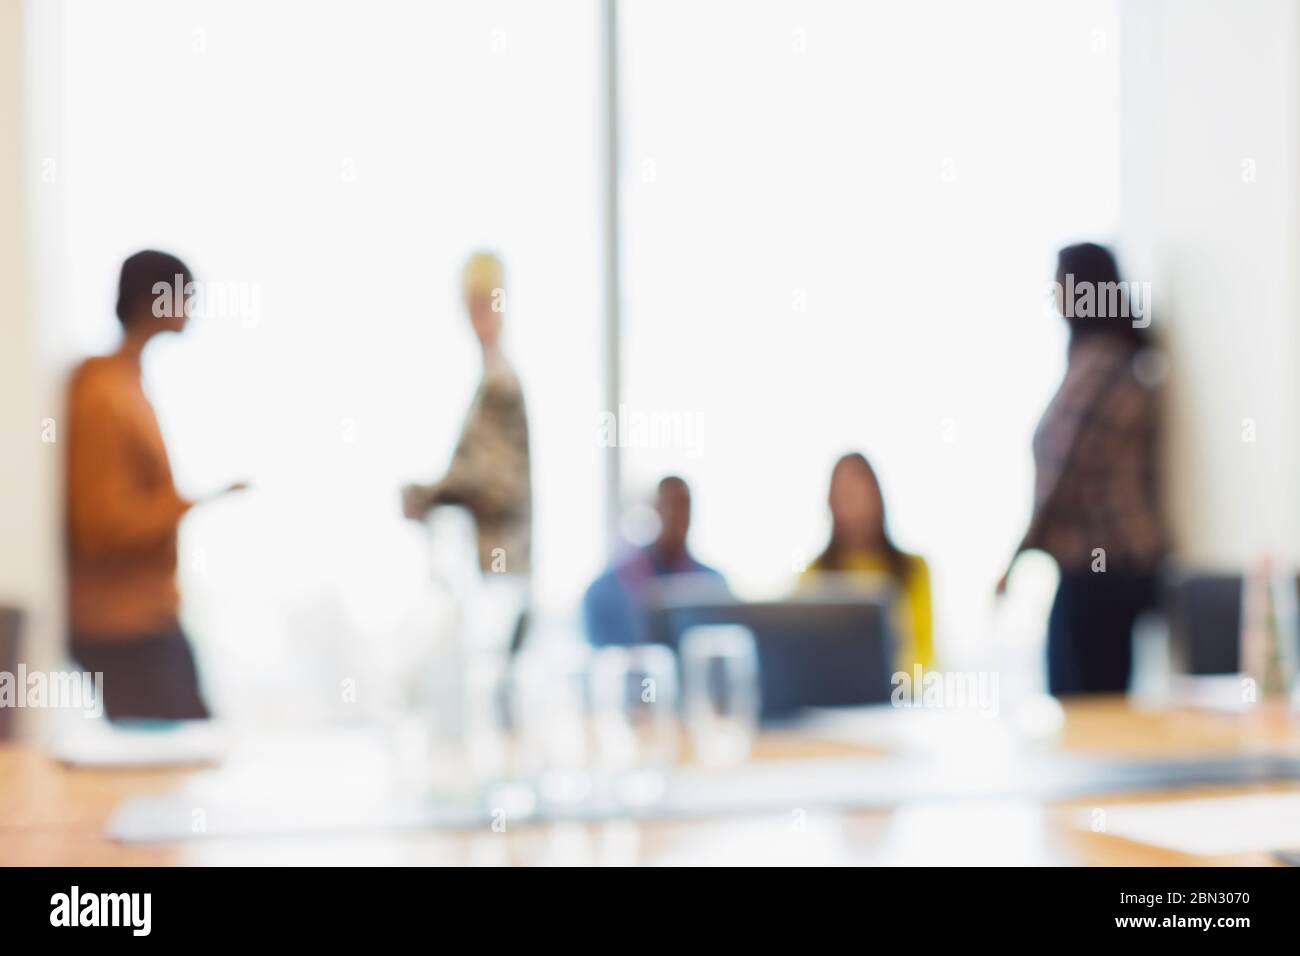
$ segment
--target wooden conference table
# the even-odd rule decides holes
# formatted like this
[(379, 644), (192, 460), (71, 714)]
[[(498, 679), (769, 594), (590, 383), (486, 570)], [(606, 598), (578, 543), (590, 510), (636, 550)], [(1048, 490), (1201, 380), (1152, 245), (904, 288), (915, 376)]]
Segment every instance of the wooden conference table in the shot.
[[(506, 832), (434, 830), (376, 831), (281, 836), (214, 836), (165, 844), (117, 843), (102, 833), (113, 810), (130, 797), (171, 793), (199, 778), (213, 789), (276, 785), (272, 781), (240, 780), (238, 764), (191, 770), (104, 770), (67, 768), (30, 744), (0, 745), (0, 865), (459, 864), (765, 864), (1266, 865), (1275, 862), (1267, 851), (1201, 857), (1130, 841), (1088, 826), (1089, 814), (1148, 802), (1260, 793), (1300, 792), (1300, 781), (1187, 787), (1053, 799), (1010, 796), (920, 802), (873, 810), (816, 809), (779, 812), (741, 813), (694, 819), (517, 825)], [(1035, 744), (1044, 753), (1146, 758), (1263, 754), (1300, 755), (1300, 730), (1282, 706), (1262, 705), (1240, 715), (1176, 707), (1147, 709), (1121, 699), (1095, 698), (1068, 703), (1051, 735)], [(1005, 747), (1005, 736), (979, 731), (963, 735), (937, 723), (927, 730), (913, 713), (883, 709), (834, 734), (809, 730), (764, 733), (751, 759), (756, 762), (788, 761), (794, 774), (799, 762), (882, 757), (959, 749), (966, 760), (980, 760), (983, 748)]]

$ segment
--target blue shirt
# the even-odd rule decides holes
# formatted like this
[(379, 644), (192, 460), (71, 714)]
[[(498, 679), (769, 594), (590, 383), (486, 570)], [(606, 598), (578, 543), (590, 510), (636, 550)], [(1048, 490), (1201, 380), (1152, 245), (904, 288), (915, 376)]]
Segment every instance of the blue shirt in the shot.
[(648, 612), (651, 598), (660, 579), (676, 575), (704, 574), (713, 577), (721, 587), (725, 587), (725, 581), (719, 572), (687, 555), (673, 562), (664, 561), (652, 546), (636, 549), (602, 573), (587, 589), (583, 602), (583, 618), (589, 641), (596, 646), (644, 644), (649, 638)]

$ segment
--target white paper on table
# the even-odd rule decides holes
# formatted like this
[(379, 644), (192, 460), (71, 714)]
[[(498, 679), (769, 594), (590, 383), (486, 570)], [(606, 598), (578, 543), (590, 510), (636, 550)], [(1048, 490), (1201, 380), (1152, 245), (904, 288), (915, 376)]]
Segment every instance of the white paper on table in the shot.
[(217, 722), (206, 720), (159, 722), (137, 725), (120, 725), (100, 720), (83, 722), (78, 728), (63, 730), (50, 744), (50, 754), (56, 761), (73, 766), (96, 768), (156, 768), (217, 764), (227, 752), (230, 742), (226, 730)]
[[(1300, 847), (1300, 792), (1159, 802), (1106, 808), (1104, 832), (1142, 843), (1196, 855), (1218, 855), (1248, 852), (1264, 852)], [(1094, 810), (1080, 812), (1076, 822), (1082, 828), (1093, 828)]]

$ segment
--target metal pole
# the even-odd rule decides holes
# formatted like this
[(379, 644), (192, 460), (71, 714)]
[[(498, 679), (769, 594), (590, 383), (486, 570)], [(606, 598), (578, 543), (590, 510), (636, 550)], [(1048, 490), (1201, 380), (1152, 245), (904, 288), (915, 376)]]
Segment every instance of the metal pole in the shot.
[[(619, 113), (617, 0), (604, 0), (602, 30), (602, 79), (605, 133), (603, 144), (604, 194), (604, 404), (607, 411), (618, 417), (621, 394), (621, 287), (620, 274)], [(605, 477), (607, 546), (611, 556), (618, 545), (621, 514), (621, 450), (616, 440), (605, 451)]]

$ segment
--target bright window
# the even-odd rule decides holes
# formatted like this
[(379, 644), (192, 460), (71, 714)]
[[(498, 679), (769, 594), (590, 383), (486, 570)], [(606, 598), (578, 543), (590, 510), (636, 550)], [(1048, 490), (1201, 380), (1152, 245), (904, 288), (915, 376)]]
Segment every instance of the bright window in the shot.
[[(256, 492), (190, 518), (182, 540), (187, 616), (212, 677), (228, 701), (253, 702), (249, 717), (301, 716), (304, 681), (332, 696), (339, 668), (382, 656), (429, 584), (427, 533), (399, 517), (397, 487), (444, 469), (478, 376), (478, 356), (458, 299), (457, 272), (470, 250), (494, 247), (508, 265), (507, 346), (527, 390), (533, 444), (535, 596), (544, 614), (570, 617), (603, 556), (601, 251), (599, 3), (234, 2), (69, 0), (59, 27), (65, 305), (79, 352), (110, 345), (115, 274), (123, 256), (146, 245), (169, 249), (236, 299), (151, 355), (148, 376), (183, 490), (198, 492), (247, 476)], [(625, 0), (620, 6), (624, 333), (624, 498), (638, 499), (662, 473), (680, 472), (696, 487), (696, 550), (747, 595), (780, 593), (825, 541), (828, 470), (839, 452), (861, 448), (878, 467), (897, 541), (932, 562), (941, 650), (958, 651), (979, 628), (991, 587), (1027, 516), (1031, 484), (1030, 433), (1062, 370), (1063, 330), (1047, 317), (1046, 285), (1058, 244), (1114, 234), (1118, 199), (1116, 16), (1112, 0), (882, 3)]]
[(116, 273), (125, 254), (150, 245), (177, 252), (205, 280), (257, 298), (258, 314), (234, 310), (196, 322), (185, 336), (154, 346), (147, 371), (182, 490), (198, 492), (247, 476), (256, 491), (187, 519), (182, 541), (186, 612), (210, 679), (230, 701), (253, 701), (261, 718), (273, 709), (311, 711), (311, 700), (293, 682), (308, 681), (337, 699), (337, 674), (379, 657), (429, 584), (427, 533), (401, 518), (398, 488), (405, 480), (433, 480), (447, 464), (480, 370), (477, 349), (459, 300), (459, 272), (466, 255), (480, 246), (498, 250), (507, 266), (507, 346), (525, 386), (533, 447), (535, 594), (544, 611), (570, 612), (604, 556), (602, 470), (593, 426), (601, 398), (597, 5), (591, 2), (239, 2), (70, 2), (64, 19), (63, 82), (67, 108), (67, 309), (75, 313), (82, 352), (111, 344)]
[(896, 541), (931, 561), (940, 651), (958, 652), (985, 625), (992, 587), (1027, 519), (1032, 481), (1030, 434), (1063, 369), (1063, 328), (1047, 316), (1047, 288), (1059, 244), (1114, 234), (1118, 187), (1116, 14), (1111, 1), (872, 2), (662, 2), (624, 4), (626, 395), (629, 415), (664, 423), (633, 437), (624, 468), (628, 493), (641, 493), (663, 472), (679, 471), (696, 487), (695, 549), (747, 594), (780, 593), (824, 544), (829, 528), (825, 500), (831, 465), (844, 450), (862, 449), (878, 468)]

